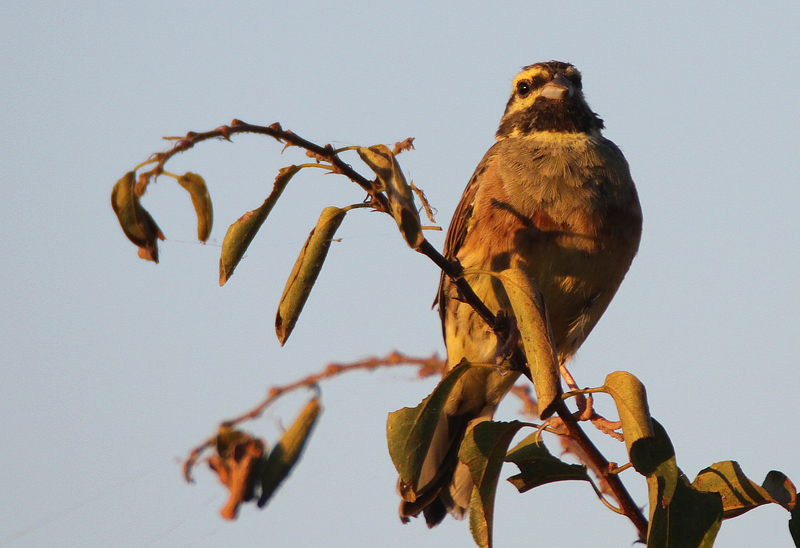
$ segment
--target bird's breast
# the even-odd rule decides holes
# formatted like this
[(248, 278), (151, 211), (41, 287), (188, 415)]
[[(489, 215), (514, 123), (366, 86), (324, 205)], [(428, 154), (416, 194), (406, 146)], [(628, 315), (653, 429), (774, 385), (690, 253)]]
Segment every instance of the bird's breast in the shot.
[[(597, 151), (585, 151), (576, 159), (565, 153), (542, 155), (531, 154), (527, 164), (516, 154), (510, 159), (501, 157), (487, 166), (474, 202), (471, 221), (457, 257), (466, 269), (499, 271), (512, 266), (522, 267), (537, 285), (544, 296), (559, 351), (568, 356), (577, 348), (604, 311), (622, 280), (637, 250), (641, 223), (638, 200), (626, 165), (601, 157)], [(477, 275), (471, 279), (478, 294), (490, 306), (507, 307), (502, 290), (496, 281)]]

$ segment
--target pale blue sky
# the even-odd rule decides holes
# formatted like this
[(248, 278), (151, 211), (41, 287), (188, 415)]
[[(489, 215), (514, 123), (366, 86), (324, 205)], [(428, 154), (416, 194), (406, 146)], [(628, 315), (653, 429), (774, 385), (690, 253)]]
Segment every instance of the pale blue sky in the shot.
[[(194, 487), (182, 483), (179, 461), (223, 420), (255, 405), (268, 387), (320, 369), (330, 361), (346, 362), (396, 349), (424, 356), (442, 348), (437, 316), (430, 308), (438, 273), (426, 259), (408, 250), (388, 217), (357, 211), (348, 216), (297, 328), (283, 349), (271, 330), (276, 304), (295, 258), (322, 207), (361, 200), (351, 183), (316, 173), (298, 175), (227, 286), (217, 287), (218, 246), (194, 244), (193, 208), (184, 191), (165, 177), (143, 199), (167, 236), (158, 266), (140, 260), (116, 223), (108, 199), (118, 177), (167, 144), (161, 137), (211, 129), (235, 118), (265, 125), (276, 121), (313, 141), (368, 145), (415, 137), (416, 150), (399, 158), (409, 177), (427, 193), (445, 227), (472, 171), (492, 141), (514, 76), (523, 65), (550, 59), (571, 61), (583, 71), (585, 95), (631, 163), (646, 219), (640, 252), (618, 296), (578, 356), (572, 370), (582, 385), (599, 386), (610, 370), (630, 370), (646, 383), (652, 413), (665, 425), (676, 447), (679, 466), (691, 477), (712, 462), (736, 458), (754, 481), (776, 468), (800, 482), (798, 411), (800, 172), (798, 149), (800, 69), (800, 4), (793, 0), (761, 3), (539, 2), (318, 3), (144, 2), (4, 2), (0, 22), (0, 113), (5, 135), (0, 155), (0, 227), (3, 233), (0, 398), (0, 547), (445, 546), (472, 544), (467, 523), (450, 520), (431, 532), (419, 520), (403, 527), (396, 516), (395, 474), (385, 444), (386, 413), (418, 402), (433, 385), (413, 381), (412, 369), (353, 375), (322, 386), (325, 412), (300, 466), (264, 512), (245, 507), (237, 523), (225, 523), (217, 515), (226, 495), (214, 476), (200, 468)], [(586, 484), (555, 484), (521, 495), (502, 481), (497, 501), (496, 546), (630, 546), (634, 528), (599, 504)], [(303, 158), (264, 137), (240, 136), (233, 143), (207, 142), (172, 162), (172, 172), (198, 171), (209, 184), (217, 215), (211, 243), (219, 245), (230, 223), (263, 200), (279, 167)], [(723, 524), (718, 547), (790, 546), (785, 510), (765, 507)], [(271, 437), (301, 404), (301, 397), (284, 401), (251, 428)], [(643, 480), (630, 471), (624, 477), (639, 502), (646, 502)], [(611, 457), (624, 462), (624, 448), (606, 442)], [(512, 418), (518, 406), (509, 401), (500, 418)], [(429, 237), (441, 248), (442, 234)]]

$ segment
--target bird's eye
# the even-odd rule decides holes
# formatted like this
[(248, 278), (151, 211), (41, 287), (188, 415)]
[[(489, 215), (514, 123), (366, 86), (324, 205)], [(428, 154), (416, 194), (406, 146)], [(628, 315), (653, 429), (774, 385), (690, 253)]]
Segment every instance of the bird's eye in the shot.
[(531, 89), (531, 84), (526, 80), (518, 82), (516, 86), (516, 90), (519, 96), (523, 97), (530, 93)]

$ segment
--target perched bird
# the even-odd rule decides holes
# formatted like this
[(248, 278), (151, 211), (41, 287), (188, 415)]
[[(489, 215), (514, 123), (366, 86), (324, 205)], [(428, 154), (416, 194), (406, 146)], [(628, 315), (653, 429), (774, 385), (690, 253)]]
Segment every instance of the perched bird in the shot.
[[(530, 65), (514, 78), (512, 91), (493, 144), (477, 167), (457, 207), (446, 238), (444, 256), (461, 263), (466, 280), (490, 310), (514, 316), (500, 283), (484, 271), (501, 271), (513, 265), (523, 269), (542, 292), (561, 366), (568, 361), (587, 337), (611, 301), (638, 250), (643, 215), (626, 160), (617, 146), (600, 134), (605, 125), (584, 99), (580, 72), (571, 64), (553, 61)], [(489, 367), (475, 367), (465, 372), (452, 392), (423, 464), (414, 502), (402, 502), (399, 514), (404, 521), (423, 512), (429, 528), (437, 525), (448, 513), (462, 518), (469, 505), (473, 484), (467, 466), (458, 461), (458, 448), (466, 432), (481, 421), (491, 419), (498, 404), (520, 375)], [(494, 363), (498, 339), (491, 328), (462, 300), (450, 279), (442, 275), (437, 298), (447, 350), (448, 371), (465, 359), (474, 364)]]

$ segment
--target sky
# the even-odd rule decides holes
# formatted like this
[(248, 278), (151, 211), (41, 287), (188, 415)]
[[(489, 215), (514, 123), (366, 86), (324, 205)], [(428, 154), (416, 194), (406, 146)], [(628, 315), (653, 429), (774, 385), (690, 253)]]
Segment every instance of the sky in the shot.
[[(398, 158), (408, 177), (426, 192), (445, 228), (466, 182), (492, 140), (516, 73), (526, 64), (553, 59), (572, 62), (583, 72), (585, 96), (628, 159), (645, 215), (641, 249), (615, 300), (574, 361), (572, 371), (583, 386), (600, 386), (611, 370), (630, 370), (646, 384), (651, 412), (665, 426), (676, 448), (678, 464), (690, 478), (714, 462), (732, 459), (758, 484), (774, 468), (800, 482), (797, 392), (799, 317), (800, 156), (797, 151), (800, 7), (797, 2), (429, 2), (144, 2), (4, 2), (0, 22), (0, 115), (6, 132), (0, 152), (0, 226), (3, 232), (0, 397), (0, 547), (413, 546), (472, 545), (467, 523), (450, 519), (430, 532), (419, 519), (403, 526), (397, 517), (396, 476), (385, 445), (386, 414), (418, 403), (434, 387), (409, 368), (351, 374), (322, 384), (323, 414), (300, 464), (265, 510), (245, 506), (233, 524), (218, 517), (227, 495), (212, 473), (199, 466), (193, 486), (181, 478), (181, 461), (224, 420), (256, 406), (268, 389), (325, 368), (396, 350), (423, 357), (443, 350), (437, 314), (430, 307), (438, 278), (435, 266), (406, 247), (389, 217), (358, 210), (348, 215), (295, 331), (282, 349), (272, 331), (277, 302), (297, 254), (324, 206), (356, 203), (364, 197), (353, 184), (336, 176), (302, 172), (292, 182), (230, 281), (218, 287), (219, 247), (229, 224), (264, 200), (280, 167), (305, 160), (302, 154), (258, 135), (204, 143), (170, 162), (171, 172), (199, 172), (209, 184), (216, 220), (208, 245), (195, 242), (194, 213), (188, 195), (169, 178), (158, 179), (142, 200), (166, 234), (158, 266), (139, 259), (117, 224), (108, 199), (116, 179), (168, 144), (162, 137), (212, 129), (236, 119), (266, 125), (276, 122), (313, 141), (339, 146), (390, 143), (414, 136), (416, 149)], [(495, 546), (629, 546), (636, 538), (633, 526), (601, 505), (585, 483), (547, 485), (522, 495), (504, 480), (498, 489)], [(768, 506), (723, 523), (717, 547), (791, 546), (785, 510)], [(310, 395), (300, 392), (281, 401), (246, 429), (273, 441)], [(630, 470), (622, 477), (639, 503), (647, 502), (643, 479)], [(625, 461), (623, 447), (595, 436), (612, 460)], [(497, 418), (514, 419), (520, 405), (508, 400)], [(443, 232), (428, 237), (441, 250)]]

